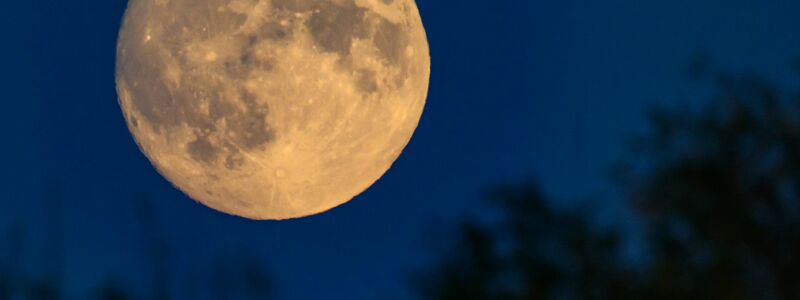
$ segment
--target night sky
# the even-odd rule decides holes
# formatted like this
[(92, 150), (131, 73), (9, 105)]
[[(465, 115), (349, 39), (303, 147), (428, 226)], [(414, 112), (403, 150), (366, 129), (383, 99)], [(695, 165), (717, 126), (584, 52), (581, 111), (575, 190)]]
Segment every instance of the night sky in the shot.
[[(0, 1), (2, 99), (0, 105), (4, 170), (0, 186), (0, 258), (7, 254), (6, 232), (13, 228), (25, 228), (22, 264), (34, 276), (47, 270), (49, 252), (57, 252), (62, 262), (66, 293), (79, 300), (98, 284), (113, 281), (146, 298), (152, 266), (147, 253), (146, 234), (136, 212), (144, 198), (152, 203), (158, 234), (167, 240), (173, 292), (181, 295), (195, 283), (204, 281), (213, 264), (234, 257), (252, 257), (262, 262), (271, 277), (273, 294), (279, 299), (406, 299), (414, 296), (410, 278), (442, 254), (440, 246), (459, 220), (471, 214), (481, 214), (481, 192), (498, 184), (536, 179), (557, 204), (568, 206), (581, 201), (595, 201), (609, 221), (627, 224), (624, 213), (616, 211), (608, 167), (625, 153), (627, 138), (643, 130), (649, 105), (691, 106), (705, 98), (702, 89), (687, 82), (686, 70), (692, 56), (702, 52), (728, 68), (759, 71), (767, 77), (783, 80), (800, 53), (800, 2), (787, 0), (553, 1), (417, 1), (431, 46), (432, 71), (428, 101), (417, 131), (398, 161), (374, 186), (350, 202), (324, 214), (296, 220), (256, 222), (219, 213), (189, 199), (160, 176), (133, 142), (118, 105), (114, 82), (116, 37), (126, 0), (54, 1)], [(63, 238), (54, 247), (46, 237), (54, 227)], [(57, 199), (61, 210), (49, 213), (44, 199)]]

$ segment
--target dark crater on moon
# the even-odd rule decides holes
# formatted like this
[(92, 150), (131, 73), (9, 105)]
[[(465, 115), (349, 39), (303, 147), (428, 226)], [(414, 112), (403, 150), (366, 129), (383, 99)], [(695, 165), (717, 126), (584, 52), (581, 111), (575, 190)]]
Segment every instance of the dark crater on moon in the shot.
[(394, 24), (382, 18), (378, 19), (378, 25), (376, 30), (373, 34), (373, 42), (374, 44), (380, 52), (390, 63), (395, 64), (401, 63), (403, 52), (408, 44), (408, 38), (402, 27), (400, 25)]
[(358, 38), (367, 38), (369, 35), (368, 28), (364, 22), (366, 13), (365, 9), (357, 7), (353, 2), (348, 2), (344, 5), (339, 5), (329, 1), (319, 1), (318, 6), (306, 23), (309, 30), (315, 43), (325, 51), (338, 53), (340, 57), (344, 58), (349, 56), (353, 39)]
[(366, 69), (362, 70), (356, 72), (356, 85), (358, 89), (365, 93), (370, 94), (377, 92), (379, 88), (375, 71)]
[[(190, 157), (198, 162), (213, 163), (225, 158), (225, 165), (230, 168), (241, 166), (242, 156), (240, 152), (254, 150), (264, 146), (274, 139), (275, 134), (266, 124), (269, 110), (267, 105), (257, 102), (254, 95), (240, 88), (234, 100), (225, 97), (223, 82), (214, 82), (214, 78), (202, 74), (184, 74), (184, 79), (188, 83), (178, 88), (171, 87), (164, 83), (162, 79), (149, 79), (145, 82), (138, 82), (130, 88), (132, 104), (150, 126), (163, 135), (184, 125), (193, 130), (197, 138), (185, 146)], [(128, 118), (134, 127), (138, 127), (138, 120)], [(220, 129), (218, 123), (225, 122), (225, 130)], [(236, 103), (244, 103), (244, 110), (236, 105)], [(147, 68), (141, 66), (141, 72), (148, 73)], [(207, 103), (207, 110), (202, 109), (202, 103)]]
[[(353, 39), (371, 39), (382, 56), (390, 65), (401, 64), (405, 47), (409, 44), (407, 33), (402, 25), (392, 23), (381, 16), (367, 9), (356, 6), (354, 1), (343, 1), (338, 3), (334, 1), (304, 0), (272, 0), (273, 7), (281, 11), (296, 12), (301, 13), (312, 12), (305, 24), (309, 31), (315, 44), (326, 52), (338, 53), (343, 61), (350, 55)], [(391, 4), (393, 0), (382, 0), (386, 4)]]
[(211, 163), (216, 159), (217, 155), (217, 149), (205, 138), (198, 138), (198, 139), (187, 144), (187, 151), (193, 159), (203, 162), (207, 163)]
[[(216, 98), (209, 98), (208, 114), (198, 111), (191, 112), (191, 117), (183, 120), (189, 127), (196, 128), (197, 139), (187, 145), (187, 151), (193, 159), (200, 162), (213, 163), (223, 158), (226, 167), (234, 169), (242, 164), (243, 160), (242, 151), (254, 150), (264, 146), (274, 139), (276, 133), (267, 126), (266, 120), (268, 116), (268, 107), (257, 102), (254, 95), (241, 89), (239, 93), (239, 99), (225, 99), (220, 95)], [(238, 108), (233, 101), (239, 101), (244, 103), (246, 108), (243, 110)], [(226, 124), (223, 131), (217, 127), (221, 120)], [(186, 101), (193, 101), (191, 98)]]

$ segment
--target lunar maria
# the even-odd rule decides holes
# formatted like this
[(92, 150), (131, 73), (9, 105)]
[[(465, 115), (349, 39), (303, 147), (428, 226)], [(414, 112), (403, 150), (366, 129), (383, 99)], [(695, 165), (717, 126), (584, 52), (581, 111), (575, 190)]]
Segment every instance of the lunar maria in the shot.
[(413, 0), (130, 0), (120, 31), (117, 49), (116, 80), (120, 106), (135, 141), (160, 174), (190, 197), (216, 210), (252, 219), (284, 219), (301, 217), (323, 212), (348, 201), (368, 188), (388, 170), (409, 141), (421, 117), (427, 94), (430, 72), (430, 59), (427, 39), (417, 7)]

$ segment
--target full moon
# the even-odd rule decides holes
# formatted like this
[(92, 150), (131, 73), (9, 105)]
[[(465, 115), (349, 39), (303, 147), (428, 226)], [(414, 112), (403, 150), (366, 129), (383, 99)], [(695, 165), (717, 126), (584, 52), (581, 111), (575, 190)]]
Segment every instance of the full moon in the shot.
[(139, 147), (161, 175), (193, 199), (219, 211), (252, 219), (284, 219), (301, 217), (323, 212), (346, 202), (368, 188), (388, 170), (409, 141), (420, 119), (427, 95), (430, 72), (430, 59), (427, 38), (414, 0), (129, 0), (117, 43), (116, 80), (119, 102), (129, 128)]

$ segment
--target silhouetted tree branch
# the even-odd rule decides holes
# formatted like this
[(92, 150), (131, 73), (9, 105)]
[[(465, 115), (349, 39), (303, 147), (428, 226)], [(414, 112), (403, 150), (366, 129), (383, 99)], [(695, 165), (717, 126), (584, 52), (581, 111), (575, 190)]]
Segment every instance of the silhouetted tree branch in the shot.
[[(221, 257), (202, 271), (203, 277), (208, 277), (208, 281), (193, 285), (192, 296), (180, 295), (170, 290), (170, 281), (174, 274), (169, 268), (170, 262), (168, 245), (156, 216), (156, 211), (149, 199), (143, 193), (136, 196), (136, 215), (142, 227), (145, 249), (154, 266), (152, 276), (147, 276), (153, 280), (151, 292), (144, 292), (148, 299), (196, 299), (198, 295), (210, 299), (269, 299), (271, 288), (269, 278), (259, 259), (253, 258), (244, 258), (240, 255), (229, 255)], [(12, 227), (0, 236), (0, 300), (11, 299), (54, 300), (66, 298), (62, 291), (63, 244), (63, 213), (60, 190), (52, 185), (44, 192), (44, 228), (45, 240), (43, 258), (39, 260), (46, 276), (39, 278), (27, 274), (19, 264), (29, 251), (25, 250), (27, 228), (21, 225)], [(93, 299), (104, 300), (132, 300), (137, 298), (127, 291), (121, 283), (106, 280), (93, 291), (89, 292)]]
[(170, 299), (169, 281), (171, 274), (169, 267), (169, 256), (167, 243), (161, 233), (157, 219), (149, 197), (142, 193), (136, 200), (136, 213), (143, 232), (145, 249), (149, 256), (153, 265), (153, 272), (152, 276), (154, 293), (153, 299), (158, 300), (166, 300)]
[(534, 184), (505, 188), (489, 196), (504, 215), (499, 225), (470, 221), (463, 225), (454, 252), (422, 279), (422, 292), (427, 299), (800, 299), (800, 260), (795, 258), (800, 251), (800, 111), (797, 94), (791, 94), (753, 74), (722, 72), (699, 56), (691, 65), (693, 78), (711, 80), (717, 93), (706, 108), (698, 112), (655, 109), (650, 114), (652, 128), (648, 134), (633, 141), (634, 153), (615, 169), (622, 180), (631, 210), (640, 217), (644, 232), (646, 262), (634, 269), (622, 259), (621, 234), (597, 229), (590, 221), (591, 213), (561, 213), (549, 208)]

